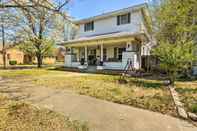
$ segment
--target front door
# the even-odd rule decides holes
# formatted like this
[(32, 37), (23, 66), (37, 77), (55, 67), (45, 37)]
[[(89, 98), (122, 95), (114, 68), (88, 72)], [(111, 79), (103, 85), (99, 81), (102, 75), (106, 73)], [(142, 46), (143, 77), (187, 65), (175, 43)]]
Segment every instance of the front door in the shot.
[(88, 65), (96, 65), (97, 58), (96, 57), (96, 49), (92, 49), (89, 51), (88, 60)]

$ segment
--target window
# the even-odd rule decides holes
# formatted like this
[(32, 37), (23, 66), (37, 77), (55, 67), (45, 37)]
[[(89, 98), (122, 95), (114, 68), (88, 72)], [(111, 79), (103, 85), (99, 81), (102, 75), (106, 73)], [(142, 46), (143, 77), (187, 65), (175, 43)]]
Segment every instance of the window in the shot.
[(93, 31), (94, 29), (94, 22), (92, 21), (93, 22), (85, 23), (84, 28), (85, 33), (86, 32), (89, 31)]
[(77, 62), (77, 54), (75, 53), (73, 54), (72, 54), (71, 58), (72, 62)]
[(118, 48), (118, 60), (120, 60), (121, 62), (122, 58), (122, 54), (125, 50), (125, 48)]
[(117, 16), (117, 25), (129, 24), (130, 22), (130, 13), (128, 13), (126, 14)]
[(114, 48), (114, 59), (118, 60), (119, 61), (123, 60), (122, 59), (122, 53), (127, 49), (123, 48), (116, 48), (118, 47)]

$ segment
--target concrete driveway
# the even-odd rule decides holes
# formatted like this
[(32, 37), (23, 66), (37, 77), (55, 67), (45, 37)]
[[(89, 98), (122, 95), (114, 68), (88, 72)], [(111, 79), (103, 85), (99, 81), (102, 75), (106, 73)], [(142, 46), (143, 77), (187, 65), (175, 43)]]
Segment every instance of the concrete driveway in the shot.
[(153, 112), (132, 107), (113, 103), (97, 99), (91, 97), (78, 95), (74, 93), (66, 91), (59, 90), (46, 88), (40, 88), (38, 89), (34, 88), (25, 90), (32, 95), (28, 100), (36, 104), (49, 108), (58, 112), (62, 112), (66, 115), (78, 120), (87, 121), (89, 124), (91, 131), (197, 131), (197, 129), (190, 124), (186, 122), (170, 116), (160, 114), (160, 113)]
[[(14, 91), (9, 94), (13, 97), (17, 95), (19, 99), (30, 102), (37, 105), (47, 108), (49, 108), (55, 111), (63, 113), (67, 116), (71, 116), (71, 118), (83, 121), (87, 121), (91, 131), (197, 131), (197, 128), (186, 122), (176, 118), (158, 113), (129, 106), (122, 105), (97, 99), (91, 97), (79, 95), (69, 91), (65, 90), (61, 90), (41, 87), (31, 87), (31, 85), (22, 88), (23, 83), (22, 85), (9, 85), (9, 89), (16, 90), (21, 90), (16, 92)], [(2, 85), (1, 86), (3, 89)]]

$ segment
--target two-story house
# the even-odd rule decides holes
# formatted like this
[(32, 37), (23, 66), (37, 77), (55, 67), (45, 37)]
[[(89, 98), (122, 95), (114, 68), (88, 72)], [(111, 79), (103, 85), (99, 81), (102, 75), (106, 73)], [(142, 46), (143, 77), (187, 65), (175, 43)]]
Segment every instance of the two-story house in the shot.
[(149, 34), (150, 28), (149, 24), (150, 18), (147, 5), (145, 4), (138, 5), (107, 13), (85, 19), (74, 21), (73, 22), (78, 28), (76, 36), (73, 40), (69, 40), (63, 43), (66, 48), (65, 63), (65, 67), (87, 68), (91, 66), (97, 67), (97, 69), (102, 69), (123, 70), (129, 60), (134, 68), (138, 69), (146, 66), (146, 59), (143, 59), (145, 56), (150, 55), (151, 43), (151, 38)]

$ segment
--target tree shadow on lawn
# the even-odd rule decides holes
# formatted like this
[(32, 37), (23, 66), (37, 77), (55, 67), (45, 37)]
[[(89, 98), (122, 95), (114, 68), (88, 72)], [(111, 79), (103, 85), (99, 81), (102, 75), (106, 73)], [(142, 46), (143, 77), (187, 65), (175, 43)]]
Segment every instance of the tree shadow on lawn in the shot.
[[(127, 84), (134, 85), (147, 88), (160, 88), (165, 86), (167, 85), (163, 82), (166, 80), (168, 80), (168, 78), (166, 74), (164, 73), (148, 73), (151, 75), (143, 75), (132, 77), (127, 77), (126, 80), (127, 81), (126, 83), (124, 81), (124, 79), (122, 83), (119, 78), (119, 83), (123, 84), (129, 83)], [(120, 76), (122, 75), (122, 71), (108, 70), (98, 71), (92, 72), (88, 72), (85, 70), (81, 70), (77, 68), (60, 67), (56, 67), (54, 68), (49, 68), (48, 70), (54, 71), (58, 71), (75, 72), (81, 73), (98, 74), (109, 75), (116, 76)], [(176, 80), (182, 82), (197, 81), (197, 79), (192, 79), (180, 78)]]
[(159, 88), (160, 88), (164, 86), (165, 86), (165, 84), (161, 82), (155, 82), (148, 80), (141, 80), (138, 78), (134, 78), (136, 79), (129, 79), (128, 82), (129, 85), (133, 85), (134, 83), (137, 87), (152, 88), (156, 88), (154, 89)]
[[(143, 86), (149, 88), (157, 88), (157, 87), (159, 88), (163, 86), (168, 86), (165, 84), (165, 80), (168, 80), (168, 78), (166, 74), (153, 74), (149, 76), (139, 77), (135, 77), (135, 79), (133, 80), (129, 80), (134, 83), (135, 83), (140, 86)], [(190, 78), (182, 77), (180, 77), (176, 79), (176, 82), (192, 82), (197, 83), (197, 76), (194, 76)], [(185, 90), (187, 90), (186, 88)]]
[[(128, 81), (125, 83), (121, 83), (119, 78), (116, 76), (120, 76), (123, 74), (120, 71), (107, 70), (96, 72), (89, 72), (87, 73), (95, 74), (101, 74), (106, 75), (113, 76), (117, 77), (116, 80), (120, 82), (118, 83), (124, 84), (128, 84), (132, 86), (135, 85), (139, 87), (152, 88), (162, 88), (160, 87), (164, 86), (164, 83), (160, 80), (162, 80), (166, 79), (162, 76), (155, 75), (140, 77), (128, 77), (124, 80)], [(86, 73), (88, 72), (81, 70), (80, 70), (76, 68), (71, 68), (59, 67), (57, 68), (50, 69), (48, 70), (62, 71), (73, 72)]]

